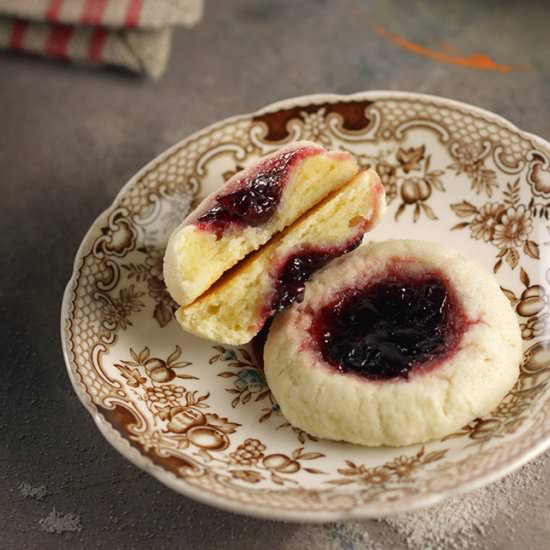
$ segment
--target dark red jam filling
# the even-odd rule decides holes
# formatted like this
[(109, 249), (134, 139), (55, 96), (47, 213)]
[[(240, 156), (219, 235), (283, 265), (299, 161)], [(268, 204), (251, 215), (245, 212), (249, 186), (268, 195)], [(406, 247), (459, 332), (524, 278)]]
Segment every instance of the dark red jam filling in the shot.
[(343, 373), (353, 373), (372, 379), (408, 378), (410, 371), (414, 368), (424, 367), (444, 358), (455, 349), (464, 330), (464, 317), (452, 293), (436, 273), (428, 273), (421, 277), (407, 277), (393, 276), (364, 288), (349, 292), (343, 297), (321, 309), (313, 325), (313, 333), (319, 344), (323, 359)]
[(265, 345), (272, 322), (273, 318), (272, 317), (267, 320), (262, 328), (259, 333), (255, 336), (251, 342), (252, 349), (256, 360), (256, 364), (263, 372), (264, 365), (263, 354)]
[(326, 265), (329, 261), (354, 249), (361, 243), (362, 235), (342, 247), (336, 247), (319, 249), (309, 248), (304, 249), (299, 252), (288, 257), (277, 273), (275, 286), (276, 290), (271, 305), (272, 314), (288, 307), (295, 302), (299, 303), (303, 301), (305, 290), (305, 284), (314, 272)]
[(288, 152), (264, 161), (253, 175), (243, 178), (237, 186), (243, 186), (232, 192), (216, 196), (216, 204), (197, 219), (199, 227), (213, 231), (220, 237), (229, 223), (248, 226), (258, 226), (267, 222), (273, 215), (280, 201), (283, 186), (292, 165), (306, 154), (306, 148)]

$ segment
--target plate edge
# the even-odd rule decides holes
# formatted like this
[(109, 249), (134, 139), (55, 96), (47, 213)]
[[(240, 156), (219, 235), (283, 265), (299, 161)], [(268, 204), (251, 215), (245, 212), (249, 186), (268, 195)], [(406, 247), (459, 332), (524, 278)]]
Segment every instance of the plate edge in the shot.
[(386, 504), (384, 511), (375, 513), (362, 509), (340, 512), (314, 511), (310, 512), (261, 509), (257, 506), (204, 493), (190, 485), (183, 488), (176, 482), (179, 478), (159, 467), (136, 451), (139, 457), (135, 457), (127, 440), (114, 430), (95, 408), (89, 397), (81, 388), (71, 368), (65, 332), (65, 326), (68, 319), (69, 299), (77, 278), (78, 264), (96, 226), (107, 217), (115, 205), (128, 189), (151, 168), (188, 142), (218, 126), (304, 102), (322, 102), (361, 99), (406, 98), (432, 101), (443, 106), (451, 104), (468, 112), (477, 113), (523, 136), (533, 144), (550, 151), (550, 142), (541, 137), (524, 130), (500, 115), (468, 103), (431, 94), (390, 90), (374, 90), (345, 94), (324, 93), (305, 95), (279, 100), (255, 111), (221, 119), (186, 136), (159, 154), (135, 173), (121, 188), (109, 204), (93, 221), (82, 239), (74, 257), (71, 275), (65, 287), (61, 304), (60, 330), (63, 358), (73, 389), (103, 436), (121, 455), (165, 485), (179, 493), (205, 504), (234, 513), (241, 513), (257, 518), (286, 521), (320, 523), (324, 522), (376, 518), (408, 512), (433, 505), (445, 499), (483, 487), (518, 469), (550, 447), (550, 437), (544, 439), (523, 455), (489, 474), (442, 493), (429, 493), (403, 508), (403, 500)]

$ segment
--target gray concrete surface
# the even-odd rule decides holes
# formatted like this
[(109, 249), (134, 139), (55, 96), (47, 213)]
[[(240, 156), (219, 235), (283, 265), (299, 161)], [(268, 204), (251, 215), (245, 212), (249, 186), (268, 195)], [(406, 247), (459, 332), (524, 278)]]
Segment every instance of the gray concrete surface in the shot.
[[(111, 201), (123, 183), (146, 162), (179, 139), (220, 118), (252, 110), (286, 97), (323, 91), (345, 93), (368, 89), (395, 89), (434, 93), (477, 104), (507, 117), (521, 127), (550, 139), (550, 42), (549, 35), (550, 5), (546, 0), (522, 2), (489, 0), (456, 2), (341, 1), (207, 0), (204, 20), (196, 29), (177, 31), (168, 72), (160, 82), (151, 82), (113, 69), (92, 70), (6, 53), (0, 55), (0, 252), (1, 261), (0, 476), (0, 548), (145, 548), (296, 549), (327, 546), (351, 550), (366, 546), (339, 536), (335, 527), (293, 525), (249, 519), (203, 506), (170, 491), (123, 459), (100, 435), (72, 390), (64, 368), (59, 339), (59, 305), (78, 244), (92, 221)], [(524, 512), (496, 518), (491, 528), (470, 547), (548, 549), (550, 505), (544, 495), (550, 484), (550, 460), (534, 465), (539, 481), (519, 496)], [(526, 66), (505, 74), (446, 64), (408, 51), (373, 32), (377, 26), (437, 50), (444, 40), (462, 53), (483, 52), (501, 64)], [(46, 533), (39, 522), (54, 510), (79, 516), (81, 532)], [(383, 547), (403, 548), (406, 542), (397, 536), (377, 539), (379, 524), (367, 522), (366, 527)], [(44, 488), (45, 495), (24, 496), (23, 483)]]

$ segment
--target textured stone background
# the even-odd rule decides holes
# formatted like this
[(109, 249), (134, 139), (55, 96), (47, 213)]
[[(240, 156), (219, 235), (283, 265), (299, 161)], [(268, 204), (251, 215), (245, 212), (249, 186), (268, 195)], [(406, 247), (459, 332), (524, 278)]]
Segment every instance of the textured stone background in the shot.
[[(2, 214), (0, 218), (1, 295), (0, 444), (0, 548), (250, 548), (298, 550), (306, 547), (363, 548), (340, 526), (308, 526), (261, 521), (229, 514), (195, 503), (167, 489), (123, 459), (100, 435), (72, 390), (64, 368), (59, 339), (59, 313), (62, 293), (80, 240), (95, 217), (108, 206), (123, 183), (146, 162), (182, 137), (225, 116), (251, 111), (281, 98), (324, 91), (346, 93), (368, 89), (391, 89), (433, 93), (469, 102), (502, 114), (522, 128), (550, 139), (550, 42), (549, 35), (550, 5), (546, 0), (519, 2), (497, 0), (449, 2), (371, 0), (207, 1), (204, 21), (191, 31), (177, 31), (168, 72), (160, 82), (147, 81), (123, 72), (72, 67), (11, 54), (0, 54), (0, 175)], [(548, 548), (550, 502), (543, 496), (550, 485), (550, 460), (533, 465), (538, 480), (529, 490), (517, 495), (519, 512), (498, 518), (474, 546), (498, 549)], [(373, 32), (380, 27), (439, 51), (446, 42), (465, 55), (480, 51), (501, 64), (526, 66), (505, 74), (445, 64), (408, 51)], [(80, 516), (81, 531), (50, 535), (39, 522), (55, 509)], [(381, 548), (404, 548), (404, 539), (380, 534), (380, 523), (364, 523)], [(25, 497), (19, 485), (45, 486), (43, 498)]]

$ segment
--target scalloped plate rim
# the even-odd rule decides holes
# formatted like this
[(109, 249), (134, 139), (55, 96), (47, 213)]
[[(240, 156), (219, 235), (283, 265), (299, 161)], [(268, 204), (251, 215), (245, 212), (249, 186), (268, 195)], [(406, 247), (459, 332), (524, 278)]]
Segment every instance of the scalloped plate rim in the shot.
[(264, 508), (205, 492), (188, 484), (182, 484), (178, 477), (152, 462), (129, 444), (106, 420), (95, 408), (89, 397), (83, 390), (71, 366), (65, 333), (65, 325), (69, 312), (69, 298), (77, 279), (79, 263), (96, 227), (106, 218), (126, 191), (151, 168), (197, 136), (223, 124), (307, 102), (311, 104), (340, 100), (349, 101), (356, 99), (407, 99), (430, 100), (443, 106), (448, 105), (482, 115), (517, 133), (541, 147), (550, 151), (550, 142), (539, 136), (524, 130), (500, 115), (480, 107), (461, 101), (430, 94), (392, 90), (373, 90), (346, 94), (322, 93), (302, 95), (276, 101), (255, 111), (223, 118), (193, 132), (159, 154), (141, 168), (124, 184), (108, 206), (93, 221), (82, 239), (74, 257), (72, 272), (64, 291), (61, 305), (60, 330), (63, 357), (70, 381), (80, 401), (91, 416), (100, 432), (110, 445), (125, 458), (169, 488), (189, 498), (225, 511), (244, 514), (261, 519), (284, 521), (318, 523), (336, 521), (376, 518), (408, 512), (434, 505), (442, 500), (481, 488), (516, 470), (550, 448), (550, 436), (540, 441), (520, 456), (505, 463), (488, 474), (483, 474), (452, 489), (418, 495), (384, 503), (383, 509), (375, 513), (365, 508), (337, 511), (299, 511)]

